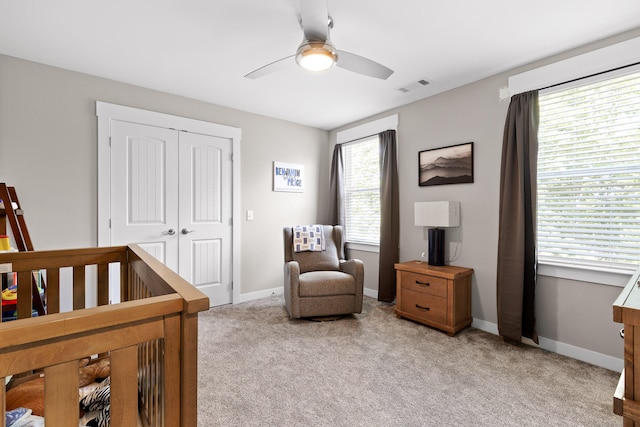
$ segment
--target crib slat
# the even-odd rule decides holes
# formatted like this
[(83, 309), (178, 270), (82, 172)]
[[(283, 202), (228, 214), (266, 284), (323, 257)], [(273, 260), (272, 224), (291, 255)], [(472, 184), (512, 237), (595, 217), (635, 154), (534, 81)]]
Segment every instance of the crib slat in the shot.
[(116, 426), (133, 426), (137, 425), (138, 413), (138, 388), (137, 369), (138, 363), (137, 350), (137, 346), (132, 346), (120, 349), (111, 351), (111, 425)]
[(6, 411), (6, 400), (5, 377), (0, 377), (0, 381), (2, 381), (2, 384), (0, 386), (0, 417), (1, 415), (0, 422), (0, 427), (5, 427), (6, 417), (5, 413)]
[(52, 366), (45, 368), (45, 425), (65, 427), (74, 427), (78, 425), (76, 420), (68, 414), (78, 413), (78, 386), (79, 382), (78, 373), (78, 363), (76, 359), (72, 361)]
[(105, 305), (109, 304), (109, 264), (98, 264), (97, 268), (98, 282), (98, 302), (97, 300), (98, 305)]
[(139, 375), (138, 381), (139, 387), (140, 412), (143, 418), (143, 424), (147, 425), (149, 424), (144, 422), (149, 419), (148, 401), (149, 379), (149, 369), (147, 361), (149, 360), (148, 349), (152, 342), (145, 342), (138, 345)]
[(197, 405), (191, 402), (197, 402), (197, 385), (198, 373), (197, 369), (198, 363), (198, 346), (197, 342), (198, 332), (198, 314), (182, 314), (183, 329), (181, 370), (183, 377), (181, 378), (182, 384), (181, 402), (182, 404), (182, 426), (197, 425)]
[(19, 319), (27, 318), (31, 317), (32, 302), (31, 271), (21, 271), (17, 273), (18, 280), (17, 293), (18, 297), (17, 304), (17, 315)]
[(73, 268), (73, 309), (76, 310), (85, 308), (85, 265), (81, 266), (77, 266)]
[(164, 397), (164, 409), (165, 425), (181, 425), (180, 420), (180, 399), (181, 395), (171, 391), (181, 389), (180, 362), (180, 350), (181, 346), (180, 321), (180, 315), (165, 316), (164, 363), (164, 381), (162, 393)]
[(47, 301), (47, 314), (60, 313), (60, 292), (59, 269), (57, 268), (51, 268), (46, 270), (47, 276), (47, 293), (46, 297)]
[(119, 302), (123, 302), (129, 300), (128, 295), (130, 282), (129, 271), (129, 267), (128, 263), (121, 263), (120, 268), (120, 298)]

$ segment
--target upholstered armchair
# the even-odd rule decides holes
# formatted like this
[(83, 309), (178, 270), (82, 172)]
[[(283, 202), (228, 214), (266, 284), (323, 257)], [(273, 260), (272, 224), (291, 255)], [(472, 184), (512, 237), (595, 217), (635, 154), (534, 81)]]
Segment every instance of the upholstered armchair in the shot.
[(363, 261), (355, 259), (345, 260), (342, 227), (336, 226), (322, 225), (323, 249), (311, 244), (312, 248), (294, 247), (294, 227), (284, 227), (284, 292), (286, 308), (290, 318), (317, 317), (358, 313), (362, 312), (364, 273)]

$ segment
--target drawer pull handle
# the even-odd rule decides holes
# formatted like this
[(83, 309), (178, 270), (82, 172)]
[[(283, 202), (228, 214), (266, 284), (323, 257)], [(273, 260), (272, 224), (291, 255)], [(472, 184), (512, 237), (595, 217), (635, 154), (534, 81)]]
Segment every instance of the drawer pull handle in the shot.
[(424, 307), (417, 304), (414, 306), (419, 309), (424, 311), (428, 311), (431, 309), (428, 307)]
[(430, 286), (430, 283), (429, 282), (425, 282), (417, 281), (416, 279), (416, 284), (420, 285), (418, 286), (422, 286), (426, 287)]

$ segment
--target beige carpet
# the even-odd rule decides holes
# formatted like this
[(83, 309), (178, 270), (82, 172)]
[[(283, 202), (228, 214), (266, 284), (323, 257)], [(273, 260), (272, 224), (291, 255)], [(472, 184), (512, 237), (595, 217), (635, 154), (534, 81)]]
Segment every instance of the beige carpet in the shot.
[(215, 308), (200, 314), (198, 426), (621, 426), (622, 418), (612, 413), (612, 398), (619, 374), (536, 348), (504, 344), (500, 337), (468, 327), (454, 337), (413, 322), (396, 318), (392, 306), (366, 297), (363, 313), (330, 322), (292, 321), (287, 318), (282, 295), (260, 300)]

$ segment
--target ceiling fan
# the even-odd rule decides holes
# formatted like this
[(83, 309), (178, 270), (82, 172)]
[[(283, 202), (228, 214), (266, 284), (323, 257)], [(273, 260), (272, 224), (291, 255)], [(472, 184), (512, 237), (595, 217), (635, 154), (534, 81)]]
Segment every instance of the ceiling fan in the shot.
[(394, 71), (379, 63), (355, 54), (335, 49), (330, 40), (329, 32), (333, 25), (333, 20), (328, 14), (326, 0), (301, 0), (301, 11), (300, 22), (303, 32), (303, 41), (299, 46), (295, 55), (291, 55), (273, 62), (257, 69), (245, 75), (246, 78), (255, 79), (277, 71), (287, 65), (293, 56), (300, 67), (313, 71), (323, 71), (327, 70), (335, 65), (344, 69), (360, 74), (380, 79), (387, 79)]

